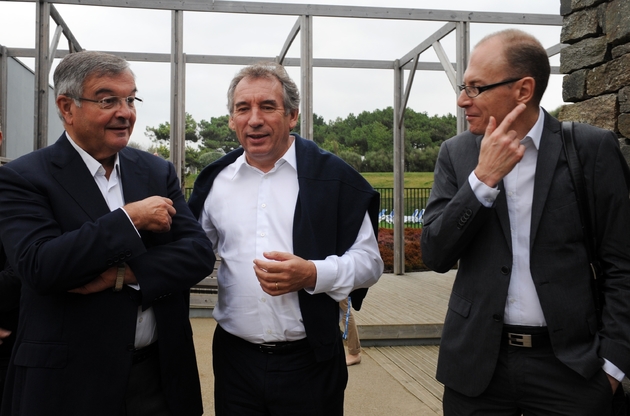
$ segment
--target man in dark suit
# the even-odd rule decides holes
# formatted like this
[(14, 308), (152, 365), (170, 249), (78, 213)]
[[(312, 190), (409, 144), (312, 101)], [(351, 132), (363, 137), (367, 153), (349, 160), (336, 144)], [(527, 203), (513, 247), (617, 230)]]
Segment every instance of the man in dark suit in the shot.
[(443, 330), (436, 378), (446, 385), (443, 399), (444, 415), (609, 415), (611, 398), (630, 367), (630, 202), (628, 198), (628, 167), (621, 154), (617, 137), (611, 132), (586, 125), (575, 125), (575, 142), (583, 165), (599, 257), (605, 273), (602, 291), (605, 299), (600, 329), (591, 286), (592, 280), (576, 198), (560, 135), (560, 123), (539, 107), (551, 71), (545, 50), (534, 37), (517, 30), (507, 30), (487, 36), (473, 50), (457, 104), (465, 110), (470, 130), (446, 141), (441, 148), (435, 170), (435, 181), (425, 214), (422, 242), (423, 261), (432, 269), (443, 273), (460, 261)]
[[(19, 279), (15, 275), (6, 260), (6, 256), (0, 243), (0, 406), (2, 401), (2, 393), (10, 356), (15, 339), (15, 332), (17, 326), (19, 307), (20, 288), (21, 284)], [(0, 147), (3, 140), (2, 126), (0, 124)]]
[(361, 175), (339, 158), (318, 148), (317, 144), (290, 133), (298, 121), (299, 91), (280, 64), (260, 63), (245, 68), (232, 80), (228, 92), (229, 123), (243, 146), (205, 168), (196, 181), (189, 203), (221, 258), (221, 265), (218, 271), (219, 299), (213, 314), (218, 323), (213, 340), (213, 366), (215, 378), (215, 412), (217, 416), (289, 414), (331, 416), (343, 414), (344, 393), (348, 375), (339, 325), (340, 313), (338, 303), (352, 293), (353, 306), (358, 309), (368, 287), (378, 281), (383, 269), (376, 238), (379, 196)]
[(125, 60), (105, 53), (81, 52), (67, 55), (55, 70), (54, 79), (57, 108), (66, 130), (55, 144), (24, 156), (0, 168), (0, 236), (11, 266), (22, 280), (21, 314), (5, 390), (2, 415), (172, 415), (201, 415), (203, 411), (192, 334), (188, 316), (188, 289), (211, 272), (215, 260), (210, 243), (186, 205), (172, 164), (150, 154), (126, 147), (136, 118), (136, 80)]

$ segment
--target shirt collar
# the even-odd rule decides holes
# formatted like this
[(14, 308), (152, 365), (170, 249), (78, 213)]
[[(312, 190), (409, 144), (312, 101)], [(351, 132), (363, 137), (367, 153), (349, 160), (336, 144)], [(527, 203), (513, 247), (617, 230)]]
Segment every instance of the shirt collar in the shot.
[[(289, 149), (285, 153), (279, 160), (275, 162), (274, 167), (267, 173), (271, 173), (277, 170), (286, 163), (297, 171), (297, 165), (295, 145), (295, 139), (294, 137)], [(258, 172), (262, 172), (260, 170), (248, 164), (247, 162), (245, 153), (244, 153), (236, 159), (233, 164), (234, 168), (234, 172), (231, 179), (235, 179), (234, 178), (242, 168), (246, 167), (254, 170)]]
[(544, 120), (545, 118), (543, 108), (539, 106), (539, 116), (536, 122), (521, 142), (525, 141), (529, 137), (532, 141), (536, 149), (539, 149), (544, 125)]
[[(66, 136), (73, 147), (79, 154), (93, 177), (100, 175), (105, 175), (105, 170), (101, 163), (96, 160), (92, 156), (79, 146), (76, 143), (70, 136), (66, 130)], [(114, 169), (113, 171), (118, 172), (119, 170), (119, 158), (117, 153), (115, 158)]]

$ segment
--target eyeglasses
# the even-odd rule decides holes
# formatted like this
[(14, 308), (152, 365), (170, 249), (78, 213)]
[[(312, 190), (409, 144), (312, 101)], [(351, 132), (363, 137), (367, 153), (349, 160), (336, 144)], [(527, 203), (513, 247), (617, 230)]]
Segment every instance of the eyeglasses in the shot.
[(496, 87), (504, 85), (518, 81), (522, 79), (522, 78), (516, 78), (510, 79), (496, 83), (483, 86), (475, 86), (461, 85), (457, 86), (460, 92), (464, 90), (469, 98), (474, 98), (485, 91), (492, 89)]
[(109, 96), (111, 97), (106, 97), (99, 100), (95, 100), (82, 97), (70, 97), (70, 98), (82, 101), (92, 102), (98, 104), (101, 109), (107, 110), (121, 107), (123, 100), (129, 108), (136, 108), (135, 100), (141, 103), (144, 101), (140, 98), (133, 96), (123, 97), (113, 96)]

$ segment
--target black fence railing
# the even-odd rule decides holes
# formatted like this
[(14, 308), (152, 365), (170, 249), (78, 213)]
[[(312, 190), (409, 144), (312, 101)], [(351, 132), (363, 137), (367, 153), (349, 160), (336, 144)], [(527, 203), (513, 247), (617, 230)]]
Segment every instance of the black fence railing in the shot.
[[(406, 228), (422, 228), (422, 215), (426, 206), (430, 194), (431, 188), (405, 188), (403, 193), (404, 207), (403, 220)], [(375, 188), (380, 194), (380, 207), (379, 222), (381, 227), (386, 228), (393, 228), (394, 223), (393, 218), (394, 192), (394, 188)]]
[[(430, 194), (431, 188), (404, 188), (404, 215), (403, 219), (405, 223), (405, 227), (412, 228), (418, 228), (422, 227), (422, 215)], [(393, 228), (393, 218), (394, 192), (393, 188), (375, 188), (380, 194), (380, 207), (379, 222), (381, 227), (386, 228)], [(192, 192), (192, 188), (185, 188), (185, 197), (187, 201)]]

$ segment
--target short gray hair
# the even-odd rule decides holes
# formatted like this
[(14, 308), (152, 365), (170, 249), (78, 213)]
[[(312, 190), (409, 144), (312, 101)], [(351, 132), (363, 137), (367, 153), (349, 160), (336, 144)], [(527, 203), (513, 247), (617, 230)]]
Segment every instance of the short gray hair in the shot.
[(257, 79), (259, 78), (276, 79), (281, 83), (283, 90), (283, 105), (285, 109), (285, 116), (295, 110), (299, 110), (300, 98), (299, 91), (295, 82), (291, 79), (282, 65), (274, 62), (261, 62), (242, 68), (232, 80), (227, 93), (229, 114), (233, 116), (234, 106), (234, 97), (236, 88), (239, 82), (245, 78)]
[[(91, 51), (82, 51), (66, 55), (55, 70), (53, 77), (55, 96), (64, 95), (76, 98), (83, 96), (83, 88), (85, 80), (92, 75), (101, 76), (116, 76), (126, 71), (132, 72), (127, 61), (117, 56), (101, 52)], [(81, 106), (80, 101), (75, 99), (76, 106)]]

